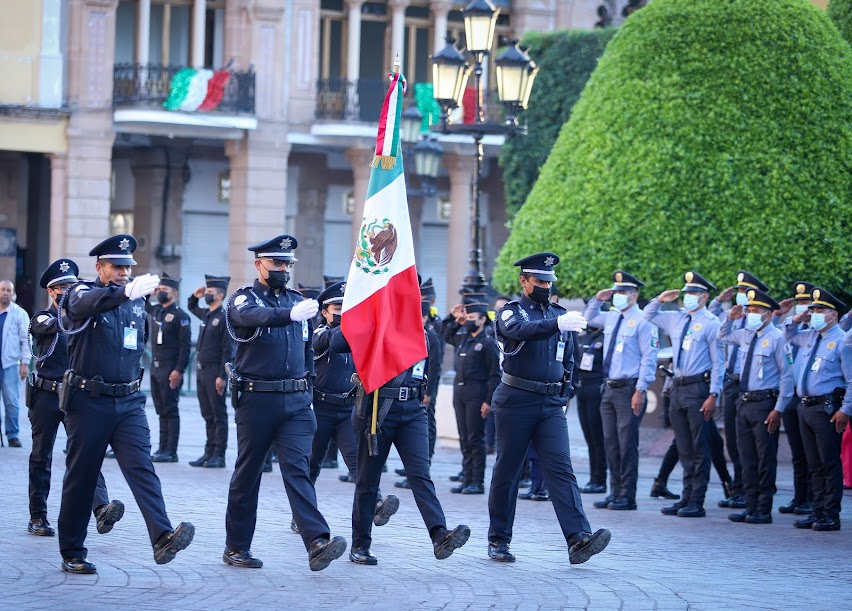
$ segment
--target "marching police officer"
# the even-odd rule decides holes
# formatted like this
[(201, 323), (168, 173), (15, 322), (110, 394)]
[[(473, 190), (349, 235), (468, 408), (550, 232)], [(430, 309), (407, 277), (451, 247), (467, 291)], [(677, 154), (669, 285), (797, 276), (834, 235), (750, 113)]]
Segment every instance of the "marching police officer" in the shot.
[(544, 252), (517, 261), (522, 297), (502, 307), (496, 318), (497, 341), (504, 355), (502, 379), (492, 397), (498, 447), (489, 496), (489, 558), (499, 562), (515, 562), (515, 556), (509, 551), (522, 464), (531, 440), (539, 455), (555, 511), (568, 546), (570, 564), (583, 563), (606, 547), (612, 535), (602, 528), (593, 534), (582, 507), (579, 489), (568, 454), (567, 422), (563, 411), (572, 390), (573, 344), (571, 332), (585, 328), (585, 322), (578, 313), (566, 313), (565, 307), (549, 302), (551, 283), (557, 279), (552, 268), (560, 261), (554, 253)]
[[(771, 324), (772, 313), (780, 308), (779, 304), (765, 292), (758, 289), (747, 290), (748, 301), (745, 306), (733, 306), (718, 332), (719, 341), (738, 345), (745, 355), (740, 380), (740, 394), (737, 409), (737, 435), (747, 507), (744, 511), (729, 515), (730, 521), (757, 524), (772, 523), (771, 509), (776, 487), (778, 432), (782, 419), (782, 414), (792, 398), (794, 382), (791, 351), (781, 331)], [(732, 331), (733, 322), (741, 317), (746, 319), (745, 329)]]
[(180, 430), (180, 418), (178, 406), (184, 373), (188, 365), (191, 346), (191, 328), (188, 314), (177, 305), (179, 279), (172, 278), (164, 273), (155, 295), (158, 303), (153, 305), (146, 301), (146, 308), (152, 321), (152, 332), (151, 336), (153, 369), (151, 375), (151, 393), (156, 412), (159, 417), (159, 448), (152, 458), (154, 462), (178, 462), (177, 448)]
[(578, 332), (575, 341), (575, 381), (578, 417), (589, 452), (590, 480), (580, 491), (584, 493), (606, 493), (606, 476), (607, 470), (605, 444), (600, 409), (602, 396), (601, 387), (604, 381), (603, 376), (604, 328), (589, 325), (586, 330)]
[[(635, 510), (639, 452), (639, 427), (647, 402), (647, 389), (655, 380), (658, 343), (658, 330), (645, 320), (637, 304), (639, 290), (644, 284), (632, 275), (619, 270), (613, 274), (613, 288), (600, 291), (588, 303), (584, 315), (587, 322), (595, 327), (604, 327), (604, 358), (602, 366), (604, 381), (602, 388), (601, 413), (607, 460), (610, 471), (610, 495), (594, 503), (594, 507), (615, 510)], [(603, 303), (611, 299), (613, 307), (607, 312), (602, 311)]]
[(312, 322), (318, 311), (317, 301), (303, 299), (299, 292), (288, 288), (297, 240), (290, 235), (282, 235), (247, 248), (255, 255), (254, 264), (258, 276), (253, 285), (240, 288), (231, 297), (225, 313), (229, 332), (237, 343), (232, 385), (238, 443), (237, 461), (230, 485), (226, 518), (226, 547), (222, 557), (225, 563), (242, 568), (261, 568), (263, 563), (252, 555), (250, 549), (256, 523), (258, 493), (264, 461), (272, 444), (277, 447), (280, 469), (295, 521), (308, 553), (310, 570), (321, 571), (345, 552), (347, 542), (341, 537), (330, 537), (329, 526), (317, 508), (316, 493), (307, 468), (317, 421), (311, 408), (313, 372)]
[[(793, 523), (796, 528), (830, 531), (840, 530), (840, 514), (843, 491), (842, 468), (840, 457), (841, 438), (852, 412), (852, 341), (837, 324), (840, 312), (846, 305), (824, 288), (814, 288), (808, 310), (787, 320), (784, 329), (787, 342), (800, 347), (804, 364), (797, 373), (796, 386), (801, 402), (798, 409), (801, 434), (813, 485), (812, 514)], [(804, 330), (799, 328), (800, 323), (808, 323), (809, 328)]]
[[(682, 290), (666, 290), (645, 306), (644, 315), (649, 321), (666, 331), (672, 340), (674, 377), (671, 397), (670, 418), (675, 435), (680, 461), (684, 469), (682, 498), (672, 506), (661, 509), (662, 514), (693, 518), (705, 516), (704, 501), (709, 480), (711, 456), (708, 422), (713, 415), (722, 385), (724, 366), (724, 351), (716, 336), (721, 323), (705, 306), (714, 286), (697, 272), (689, 271), (684, 274), (685, 285)], [(681, 310), (674, 312), (660, 311), (662, 304), (676, 300), (681, 292), (685, 293)]]
[[(68, 288), (77, 282), (78, 265), (70, 259), (61, 259), (52, 263), (43, 273), (40, 279), (40, 286), (48, 291), (52, 303), (48, 309), (36, 312), (30, 323), (30, 331), (36, 342), (35, 371), (30, 374), (27, 381), (27, 403), (32, 430), (32, 449), (29, 461), (29, 497), (30, 519), (27, 532), (41, 536), (54, 536), (55, 532), (47, 520), (47, 500), (49, 493), (53, 450), (58, 428), (63, 419), (63, 414), (59, 407), (58, 391), (64, 374), (68, 367), (67, 338), (59, 329), (57, 318), (60, 310), (60, 304)], [(116, 522), (120, 520), (124, 512), (124, 504), (118, 500), (110, 501), (102, 474), (99, 473), (92, 506), (93, 513), (96, 518), (98, 532), (104, 534), (110, 532)]]
[[(227, 332), (223, 306), (230, 278), (205, 275), (205, 286), (198, 289), (187, 299), (188, 310), (201, 321), (196, 347), (197, 357), (197, 393), (201, 414), (206, 424), (206, 441), (203, 455), (189, 464), (194, 467), (224, 468), (228, 436), (228, 419), (225, 398), (227, 383), (226, 363), (232, 362), (234, 353), (234, 343)], [(203, 297), (208, 307), (201, 308), (198, 301)]]
[(122, 234), (109, 238), (91, 250), (89, 255), (96, 257), (97, 281), (81, 282), (69, 289), (66, 305), (67, 316), (72, 324), (68, 345), (70, 368), (63, 378), (60, 406), (65, 412), (65, 428), (68, 436), (66, 466), (58, 526), (63, 570), (73, 573), (95, 573), (95, 565), (87, 561), (85, 543), (91, 504), (107, 445), (111, 446), (146, 523), (156, 564), (168, 563), (193, 540), (194, 526), (184, 521), (173, 530), (167, 515), (160, 484), (150, 456), (150, 435), (145, 409), (146, 397), (140, 390), (142, 371), (140, 365), (146, 339), (145, 298), (161, 283), (156, 275), (144, 274), (129, 281), (130, 269), (136, 263), (132, 256), (138, 242), (131, 236)]
[(486, 334), (488, 305), (484, 300), (484, 295), (471, 295), (464, 297), (464, 303), (456, 305), (452, 310), (455, 319), (444, 322), (444, 340), (455, 347), (455, 376), (453, 394), (453, 402), (463, 458), (463, 479), (459, 485), (451, 489), (452, 493), (471, 494), (484, 494), (484, 480), (486, 459), (485, 448), (485, 419), (490, 411), (493, 393), (500, 381), (499, 351), (495, 340)]

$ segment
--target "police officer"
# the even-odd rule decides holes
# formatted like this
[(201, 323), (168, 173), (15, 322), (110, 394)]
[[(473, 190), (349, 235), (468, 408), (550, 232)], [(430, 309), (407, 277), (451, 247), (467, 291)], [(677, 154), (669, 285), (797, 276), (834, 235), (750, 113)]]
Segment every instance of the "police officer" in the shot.
[[(731, 345), (738, 345), (745, 355), (740, 380), (740, 394), (737, 409), (737, 435), (747, 507), (744, 511), (729, 515), (730, 521), (757, 524), (770, 524), (777, 468), (778, 430), (782, 420), (782, 416), (793, 395), (794, 378), (792, 364), (792, 354), (782, 332), (771, 323), (772, 313), (780, 308), (779, 304), (765, 292), (758, 289), (751, 289), (747, 291), (748, 301), (745, 306), (739, 305), (732, 307), (718, 332), (718, 340)], [(732, 331), (733, 322), (741, 317), (746, 319), (746, 328)]]
[(222, 557), (225, 563), (242, 568), (261, 568), (263, 563), (250, 552), (256, 522), (258, 494), (263, 465), (271, 445), (275, 444), (278, 450), (279, 466), (295, 520), (309, 556), (309, 565), (312, 571), (323, 570), (346, 550), (346, 540), (338, 536), (331, 538), (328, 525), (317, 507), (316, 493), (309, 474), (309, 460), (316, 421), (311, 405), (313, 374), (312, 322), (318, 311), (317, 300), (304, 300), (299, 292), (288, 288), (297, 240), (290, 235), (280, 235), (270, 240), (248, 247), (255, 256), (254, 265), (259, 276), (253, 285), (240, 288), (230, 297), (226, 312), (226, 325), (237, 343), (232, 385), (238, 443), (238, 456), (230, 486), (226, 518), (226, 547)]
[(586, 330), (579, 331), (575, 339), (575, 367), (574, 384), (576, 388), (577, 410), (579, 420), (588, 449), (590, 470), (590, 480), (580, 491), (584, 493), (606, 493), (606, 476), (607, 468), (604, 436), (600, 408), (602, 396), (601, 388), (603, 381), (604, 328), (589, 325)]
[[(357, 471), (358, 441), (353, 430), (351, 417), (355, 403), (355, 384), (352, 380), (355, 369), (351, 354), (335, 352), (332, 348), (333, 339), (342, 334), (340, 327), (342, 305), (345, 289), (345, 282), (338, 282), (328, 286), (318, 297), (323, 321), (313, 333), (314, 366), (316, 377), (313, 390), (313, 403), (317, 426), (313, 441), (310, 459), (310, 478), (315, 484), (330, 441), (334, 438), (353, 479)], [(384, 500), (378, 491), (373, 522), (375, 526), (383, 526), (398, 511), (399, 499), (394, 495), (388, 495)]]
[[(672, 506), (661, 509), (662, 514), (693, 518), (705, 516), (704, 501), (709, 480), (711, 456), (708, 421), (712, 418), (722, 386), (724, 367), (724, 350), (717, 338), (720, 320), (705, 308), (710, 292), (716, 287), (696, 272), (689, 271), (684, 274), (684, 288), (665, 291), (647, 305), (644, 312), (646, 319), (661, 328), (670, 336), (673, 348), (673, 386), (671, 396), (670, 417), (681, 464), (684, 470), (682, 498)], [(665, 312), (661, 310), (662, 305), (676, 300), (684, 292), (682, 310)]]
[[(228, 419), (225, 398), (227, 383), (226, 363), (232, 362), (234, 353), (234, 343), (227, 332), (222, 305), (226, 295), (230, 278), (205, 275), (205, 286), (199, 288), (188, 298), (187, 305), (189, 312), (201, 320), (196, 347), (197, 374), (196, 381), (200, 411), (206, 426), (206, 441), (203, 455), (189, 464), (194, 467), (224, 468), (228, 436)], [(208, 307), (201, 308), (198, 301), (203, 297)]]
[[(602, 368), (604, 383), (602, 388), (601, 413), (607, 460), (610, 470), (610, 495), (594, 503), (594, 507), (615, 510), (635, 510), (639, 454), (638, 450), (639, 427), (647, 402), (647, 389), (655, 380), (658, 343), (658, 329), (646, 321), (637, 305), (637, 301), (642, 282), (630, 274), (619, 270), (613, 274), (614, 283), (611, 289), (600, 290), (589, 302), (585, 311), (585, 319), (591, 325), (604, 328), (604, 357)], [(607, 312), (602, 312), (602, 305), (611, 299), (613, 307)]]
[[(36, 343), (35, 371), (29, 375), (27, 382), (27, 402), (32, 431), (32, 449), (29, 460), (29, 497), (30, 519), (27, 532), (40, 536), (54, 536), (55, 532), (47, 520), (47, 499), (49, 494), (53, 449), (59, 424), (64, 420), (59, 405), (58, 390), (68, 366), (67, 336), (60, 331), (57, 319), (61, 301), (68, 288), (77, 282), (78, 265), (70, 259), (61, 259), (52, 263), (43, 273), (40, 279), (40, 286), (47, 290), (51, 303), (48, 309), (36, 312), (30, 323), (30, 331)], [(120, 500), (110, 501), (102, 474), (99, 473), (92, 507), (97, 523), (98, 532), (103, 534), (111, 531), (115, 523), (124, 515), (124, 505)]]
[[(812, 302), (806, 312), (794, 316), (785, 322), (784, 332), (788, 343), (799, 347), (803, 360), (803, 367), (797, 372), (796, 387), (801, 401), (798, 410), (801, 434), (813, 485), (812, 514), (793, 523), (796, 528), (830, 531), (840, 530), (840, 514), (843, 489), (840, 454), (841, 438), (852, 412), (852, 341), (837, 324), (840, 312), (846, 305), (823, 288), (815, 287), (812, 291)], [(808, 323), (809, 328), (801, 330), (800, 323)]]
[(515, 556), (509, 551), (522, 464), (531, 440), (539, 456), (559, 523), (568, 546), (570, 564), (583, 563), (606, 547), (612, 534), (603, 528), (593, 534), (582, 507), (579, 488), (572, 467), (568, 450), (567, 423), (564, 412), (572, 388), (573, 344), (571, 332), (585, 328), (585, 322), (578, 313), (566, 313), (565, 307), (549, 302), (551, 285), (556, 279), (553, 268), (560, 260), (554, 253), (544, 252), (517, 261), (514, 265), (521, 268), (519, 278), (522, 294), (521, 298), (508, 304), (497, 313), (496, 323), (498, 344), (504, 356), (501, 382), (493, 394), (492, 407), (494, 411), (498, 448), (489, 497), (489, 558), (499, 562), (515, 562)]
[(137, 262), (131, 257), (138, 243), (131, 235), (121, 234), (107, 239), (88, 253), (96, 258), (97, 281), (81, 282), (69, 289), (66, 304), (67, 317), (72, 323), (68, 345), (70, 367), (63, 379), (60, 407), (64, 408), (67, 438), (67, 457), (58, 527), (63, 570), (73, 573), (95, 573), (95, 565), (88, 562), (85, 541), (91, 504), (107, 445), (111, 446), (146, 523), (156, 564), (168, 563), (193, 540), (194, 526), (184, 521), (173, 530), (167, 515), (160, 483), (150, 457), (150, 435), (145, 409), (145, 395), (140, 392), (142, 372), (140, 363), (147, 337), (144, 301), (161, 283), (156, 275), (144, 274), (129, 281), (130, 269)]
[(491, 410), (492, 395), (500, 381), (499, 351), (495, 340), (486, 334), (488, 305), (484, 300), (485, 295), (470, 295), (464, 297), (464, 303), (454, 306), (451, 313), (455, 319), (445, 322), (443, 330), (445, 341), (455, 347), (453, 402), (463, 458), (463, 480), (459, 485), (452, 488), (450, 492), (465, 494), (484, 494), (485, 456), (485, 419)]
[[(744, 356), (739, 349), (739, 345), (726, 345), (726, 354), (724, 381), (721, 399), (722, 405), (725, 436), (725, 446), (734, 468), (733, 480), (725, 498), (718, 503), (719, 507), (745, 509), (746, 505), (743, 493), (742, 470), (737, 444), (737, 406), (740, 392), (739, 383)], [(746, 270), (740, 270), (737, 275), (737, 281), (735, 285), (724, 290), (713, 300), (708, 303), (707, 309), (723, 321), (722, 304), (734, 298), (735, 305), (743, 306), (748, 302), (747, 291), (756, 289), (768, 293), (769, 289), (758, 277)], [(736, 331), (744, 328), (745, 318), (734, 320), (732, 330)], [(713, 460), (718, 466), (716, 445), (711, 437), (711, 451), (714, 455)], [(709, 434), (714, 435), (712, 429)]]
[(146, 301), (146, 308), (152, 322), (152, 353), (151, 394), (159, 421), (159, 448), (152, 458), (154, 462), (178, 462), (177, 448), (180, 430), (180, 419), (178, 406), (184, 373), (188, 365), (191, 346), (191, 328), (188, 314), (177, 305), (179, 279), (172, 278), (164, 273), (156, 292), (157, 305)]

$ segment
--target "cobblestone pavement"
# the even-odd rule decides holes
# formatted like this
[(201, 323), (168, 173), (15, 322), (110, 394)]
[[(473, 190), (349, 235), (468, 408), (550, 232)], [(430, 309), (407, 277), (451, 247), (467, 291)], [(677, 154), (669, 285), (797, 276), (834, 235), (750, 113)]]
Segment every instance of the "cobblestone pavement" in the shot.
[[(708, 518), (692, 520), (660, 515), (662, 502), (646, 497), (660, 458), (641, 457), (638, 512), (595, 510), (590, 504), (600, 496), (584, 496), (592, 528), (607, 527), (614, 533), (608, 549), (582, 566), (569, 566), (566, 546), (549, 502), (519, 501), (512, 548), (518, 562), (508, 566), (491, 562), (486, 555), (488, 518), (486, 497), (450, 495), (448, 477), (458, 470), (459, 451), (442, 447), (436, 455), (432, 473), (450, 525), (466, 522), (473, 532), (469, 543), (447, 560), (437, 561), (410, 492), (392, 488), (393, 468), (401, 466), (395, 454), (383, 483), (385, 493), (393, 491), (401, 497), (401, 508), (388, 525), (374, 530), (373, 552), (380, 558), (378, 567), (358, 566), (342, 558), (320, 573), (311, 573), (302, 541), (289, 530), (290, 511), (279, 473), (264, 474), (253, 552), (265, 562), (262, 570), (241, 570), (222, 563), (227, 492), (236, 451), (228, 450), (228, 470), (191, 469), (186, 463), (202, 453), (203, 426), (195, 400), (185, 396), (181, 402), (183, 421), (179, 464), (157, 465), (172, 522), (192, 521), (198, 529), (193, 544), (168, 565), (155, 565), (141, 516), (115, 461), (105, 460), (104, 472), (112, 498), (124, 499), (128, 510), (111, 534), (99, 535), (90, 525), (89, 559), (98, 565), (98, 575), (78, 576), (61, 572), (57, 540), (27, 534), (27, 460), (30, 443), (25, 409), (21, 417), (23, 449), (0, 448), (0, 493), (5, 553), (0, 558), (0, 605), (5, 609), (222, 609), (226, 608), (459, 609), (833, 609), (847, 608), (852, 584), (848, 563), (852, 554), (852, 494), (845, 495), (844, 532), (822, 533), (792, 529), (792, 517), (775, 514), (772, 526), (733, 524), (726, 519), (728, 511), (715, 507), (722, 493), (714, 474), (708, 499)], [(317, 487), (320, 506), (334, 533), (350, 538), (350, 516), (353, 486), (336, 480), (343, 470), (322, 472)], [(48, 518), (56, 526), (64, 461), (64, 432), (59, 432)], [(574, 411), (568, 413), (575, 464), (581, 485), (587, 480), (586, 450)], [(785, 502), (791, 497), (791, 470), (786, 463), (780, 468), (778, 501)], [(155, 438), (157, 420), (149, 401), (149, 419)], [(233, 423), (230, 440), (235, 446)]]

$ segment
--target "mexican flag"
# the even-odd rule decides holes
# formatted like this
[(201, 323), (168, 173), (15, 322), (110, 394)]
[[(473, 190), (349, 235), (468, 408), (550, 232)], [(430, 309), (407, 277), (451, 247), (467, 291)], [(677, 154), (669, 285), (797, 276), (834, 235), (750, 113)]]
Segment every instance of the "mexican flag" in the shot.
[(415, 261), (399, 135), (403, 99), (406, 83), (401, 73), (395, 71), (385, 97), (379, 122), (376, 148), (361, 226), (347, 281), (342, 310), (342, 330), (352, 350), (353, 360), (366, 392), (370, 393), (427, 356), (427, 351), (420, 308), (420, 293)]
[(215, 71), (204, 69), (185, 68), (176, 73), (171, 82), (169, 96), (163, 104), (164, 109), (175, 111), (180, 110), (188, 112), (202, 112), (215, 109), (222, 101), (225, 86), (231, 75), (228, 68)]

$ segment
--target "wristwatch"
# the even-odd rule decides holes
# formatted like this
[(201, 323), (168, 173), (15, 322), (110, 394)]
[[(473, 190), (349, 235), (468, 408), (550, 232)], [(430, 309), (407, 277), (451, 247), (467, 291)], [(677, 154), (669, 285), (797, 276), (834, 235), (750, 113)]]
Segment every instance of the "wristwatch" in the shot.
[(709, 395), (715, 398), (718, 398), (719, 394), (718, 392), (710, 392)]
[(636, 391), (642, 393), (642, 394), (646, 394), (647, 393), (647, 389), (644, 389), (636, 388)]

